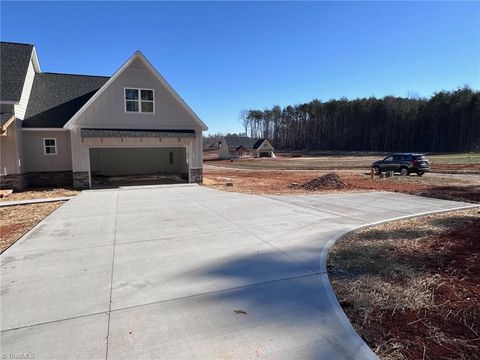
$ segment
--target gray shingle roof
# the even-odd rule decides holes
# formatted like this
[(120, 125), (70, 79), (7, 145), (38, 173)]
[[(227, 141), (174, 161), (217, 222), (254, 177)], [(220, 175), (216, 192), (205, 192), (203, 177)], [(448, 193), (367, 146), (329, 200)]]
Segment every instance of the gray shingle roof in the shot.
[(4, 127), (3, 126), (4, 124), (14, 116), (14, 114), (10, 112), (3, 112), (5, 113), (0, 113), (0, 126)]
[(17, 102), (20, 100), (23, 87), (33, 49), (33, 45), (28, 44), (24, 44), (4, 42), (0, 42), (0, 100)]
[(257, 149), (261, 144), (264, 140), (265, 139), (259, 139), (246, 137), (232, 136), (228, 136), (224, 138), (229, 148), (237, 148), (241, 146), (248, 149), (249, 148)]
[(40, 73), (35, 75), (31, 93), (24, 121), (23, 122), (23, 127), (63, 127), (66, 122), (88, 101), (103, 84), (108, 81), (109, 77), (48, 73)]

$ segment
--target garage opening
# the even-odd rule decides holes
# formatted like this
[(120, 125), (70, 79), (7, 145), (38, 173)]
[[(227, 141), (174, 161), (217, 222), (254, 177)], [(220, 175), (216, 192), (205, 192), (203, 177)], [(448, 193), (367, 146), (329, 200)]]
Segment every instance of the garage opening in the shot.
[(128, 185), (138, 185), (167, 184), (188, 182), (188, 169), (187, 156), (185, 147), (154, 147), (128, 148), (90, 148), (89, 150), (92, 187), (112, 187)]

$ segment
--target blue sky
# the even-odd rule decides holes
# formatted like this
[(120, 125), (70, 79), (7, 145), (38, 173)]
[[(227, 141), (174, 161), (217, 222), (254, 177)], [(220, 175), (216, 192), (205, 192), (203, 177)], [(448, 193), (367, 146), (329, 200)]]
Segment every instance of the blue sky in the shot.
[(323, 100), (344, 97), (350, 98), (387, 95), (406, 96), (411, 93), (426, 96), (443, 89), (450, 90), (466, 84), (475, 89), (480, 89), (480, 2), (264, 2), (260, 3), (218, 2), (171, 3), (157, 2), (33, 2), (1, 2), (1, 40), (35, 43), (43, 71), (110, 75), (139, 48), (209, 127), (211, 133), (241, 131), (237, 116), (242, 108), (270, 108), (273, 104), (285, 105), (306, 102), (316, 98)]

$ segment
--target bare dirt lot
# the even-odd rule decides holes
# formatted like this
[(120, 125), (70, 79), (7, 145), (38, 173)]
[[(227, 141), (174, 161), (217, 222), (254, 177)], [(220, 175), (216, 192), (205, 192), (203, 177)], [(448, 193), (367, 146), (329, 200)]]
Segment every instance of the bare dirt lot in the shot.
[(50, 203), (46, 203), (26, 205), (3, 207), (0, 208), (0, 253), (4, 251), (12, 244), (52, 212), (62, 205), (65, 202), (52, 202)]
[(330, 279), (341, 305), (355, 328), (381, 359), (477, 359), (480, 351), (480, 209), (477, 208), (409, 219), (367, 228), (351, 234), (336, 243), (330, 253), (328, 266)]
[[(356, 170), (339, 170), (335, 171), (347, 186), (341, 189), (323, 189), (315, 191), (299, 188), (292, 188), (291, 184), (302, 184), (332, 171), (310, 171), (303, 170), (287, 171), (253, 169), (235, 169), (223, 167), (204, 165), (204, 185), (221, 190), (255, 194), (309, 194), (323, 192), (356, 191), (391, 191), (449, 199), (453, 199), (474, 202), (480, 202), (480, 175), (455, 175), (427, 174), (422, 177), (413, 175), (405, 177), (398, 176), (382, 179), (376, 177), (372, 180), (368, 172)], [(233, 183), (233, 186), (226, 186), (227, 183)]]

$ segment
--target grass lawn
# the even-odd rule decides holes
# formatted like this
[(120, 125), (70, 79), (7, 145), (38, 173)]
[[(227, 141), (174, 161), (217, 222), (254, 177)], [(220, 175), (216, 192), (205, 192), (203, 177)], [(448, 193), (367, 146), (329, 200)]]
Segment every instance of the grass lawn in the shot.
[(335, 244), (330, 253), (328, 263), (329, 276), (339, 301), (354, 327), (381, 359), (478, 359), (480, 349), (480, 208), (476, 208), (398, 221), (364, 229), (346, 236)]
[[(344, 152), (340, 153), (328, 152), (316, 152), (314, 153), (278, 153), (277, 158), (273, 158), (228, 160), (217, 160), (210, 152), (206, 157), (206, 164), (232, 168), (247, 169), (280, 170), (329, 170), (370, 169), (372, 162), (383, 158), (387, 155), (383, 153), (372, 153)], [(480, 174), (480, 153), (459, 153), (457, 154), (427, 154), (427, 158), (430, 160), (432, 172), (461, 173), (475, 173)]]

